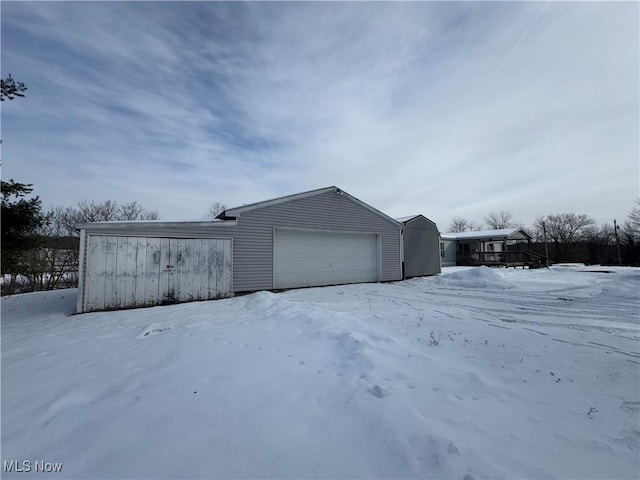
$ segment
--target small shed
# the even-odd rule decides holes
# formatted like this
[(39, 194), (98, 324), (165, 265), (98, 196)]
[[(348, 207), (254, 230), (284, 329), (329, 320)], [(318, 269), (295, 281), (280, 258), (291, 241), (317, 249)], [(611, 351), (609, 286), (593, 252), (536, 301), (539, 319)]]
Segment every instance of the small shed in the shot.
[(402, 276), (402, 224), (335, 186), (319, 189), (229, 209), (221, 213), (215, 221), (185, 222), (101, 222), (78, 225), (80, 232), (80, 262), (77, 312), (82, 312), (221, 298), (243, 292), (341, 284), (400, 280)]
[(441, 273), (440, 250), (440, 235), (437, 227), (435, 223), (422, 215), (414, 215), (395, 219), (405, 226), (403, 234), (404, 261), (403, 264), (403, 278), (409, 278), (419, 276), (437, 275)]

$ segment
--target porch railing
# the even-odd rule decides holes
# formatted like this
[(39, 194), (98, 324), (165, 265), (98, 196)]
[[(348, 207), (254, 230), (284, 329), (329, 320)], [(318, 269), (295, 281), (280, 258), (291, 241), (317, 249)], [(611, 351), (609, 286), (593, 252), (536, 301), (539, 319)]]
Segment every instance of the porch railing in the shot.
[(531, 251), (504, 251), (500, 252), (471, 252), (457, 253), (457, 265), (502, 265), (525, 266), (532, 268), (542, 267), (547, 265), (547, 260), (544, 256)]

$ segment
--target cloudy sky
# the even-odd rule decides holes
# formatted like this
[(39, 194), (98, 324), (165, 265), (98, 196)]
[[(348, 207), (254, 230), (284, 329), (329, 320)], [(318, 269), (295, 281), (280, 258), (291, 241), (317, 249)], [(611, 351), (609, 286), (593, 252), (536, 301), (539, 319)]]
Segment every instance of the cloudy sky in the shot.
[(1, 2), (2, 78), (9, 74), (28, 85), (27, 98), (2, 102), (2, 177), (32, 184), (45, 205), (71, 206), (82, 200), (137, 200), (166, 220), (200, 219), (215, 200), (230, 207), (334, 184), (391, 216), (424, 213), (445, 231), (455, 215), (481, 222), (486, 213), (506, 209), (527, 225), (538, 215), (563, 212), (586, 213), (601, 222), (625, 218), (639, 192), (639, 3), (512, 3), (500, 2), (349, 3), (87, 2)]

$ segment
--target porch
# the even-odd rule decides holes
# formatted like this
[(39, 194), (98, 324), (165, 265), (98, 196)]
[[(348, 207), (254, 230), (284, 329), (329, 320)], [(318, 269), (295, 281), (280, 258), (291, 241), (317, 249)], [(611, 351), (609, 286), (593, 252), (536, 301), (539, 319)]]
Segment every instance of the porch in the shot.
[(478, 265), (535, 268), (547, 266), (548, 262), (547, 258), (531, 250), (531, 236), (521, 228), (511, 228), (507, 229), (453, 233), (448, 233), (441, 236), (445, 243), (455, 243), (455, 265), (474, 266)]
[(531, 268), (539, 268), (547, 266), (548, 263), (545, 257), (529, 250), (518, 250), (514, 251), (503, 251), (499, 252), (489, 251), (482, 251), (463, 253), (458, 253), (456, 257), (456, 265), (477, 266), (483, 265), (488, 266), (497, 266)]

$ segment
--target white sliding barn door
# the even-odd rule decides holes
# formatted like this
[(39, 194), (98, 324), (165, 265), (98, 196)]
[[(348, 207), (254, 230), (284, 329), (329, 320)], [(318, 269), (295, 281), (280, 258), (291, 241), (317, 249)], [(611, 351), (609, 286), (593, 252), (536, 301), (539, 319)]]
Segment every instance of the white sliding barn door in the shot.
[(232, 295), (232, 239), (187, 239), (136, 237), (105, 235), (91, 235), (88, 240), (87, 255), (87, 271), (84, 293), (84, 311), (125, 308), (220, 298)]

